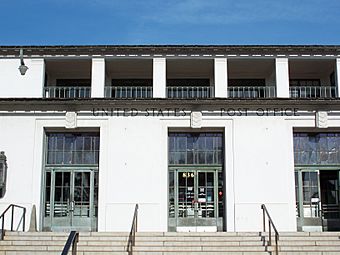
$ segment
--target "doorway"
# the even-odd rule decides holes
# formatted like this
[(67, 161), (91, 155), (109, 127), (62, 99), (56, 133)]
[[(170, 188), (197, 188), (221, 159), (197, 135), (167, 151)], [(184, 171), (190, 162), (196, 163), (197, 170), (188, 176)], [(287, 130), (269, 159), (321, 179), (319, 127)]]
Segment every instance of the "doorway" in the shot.
[(189, 169), (179, 169), (169, 170), (169, 188), (170, 192), (169, 209), (170, 227), (176, 231), (183, 232), (214, 232), (223, 230), (223, 181), (219, 181), (222, 176), (222, 169)]
[(169, 144), (168, 172), (169, 176), (168, 183), (169, 187), (168, 202), (168, 227), (169, 231), (203, 231), (223, 231), (225, 226), (224, 221), (224, 176), (223, 172), (224, 152), (224, 137), (222, 132), (169, 132), (168, 140)]
[(339, 195), (339, 170), (330, 170), (326, 171), (324, 170), (320, 172), (320, 179), (321, 201), (321, 206), (323, 221), (323, 229), (326, 231), (340, 231), (340, 218)]
[(98, 189), (98, 171), (94, 169), (46, 169), (45, 182), (44, 221), (44, 229), (52, 231), (66, 231), (68, 232), (72, 230), (85, 231), (96, 231), (97, 227)]
[(296, 183), (298, 226), (298, 230), (309, 231), (340, 231), (340, 217), (339, 194), (339, 169), (320, 169), (300, 169), (295, 172)]

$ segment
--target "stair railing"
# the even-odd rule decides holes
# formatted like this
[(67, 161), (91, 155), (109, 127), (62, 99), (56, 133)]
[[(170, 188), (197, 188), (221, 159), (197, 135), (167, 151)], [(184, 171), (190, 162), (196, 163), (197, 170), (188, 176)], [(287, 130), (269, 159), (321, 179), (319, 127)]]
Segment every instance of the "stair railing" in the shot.
[(66, 255), (68, 254), (71, 247), (72, 245), (72, 255), (76, 255), (77, 253), (77, 245), (79, 238), (79, 233), (76, 231), (71, 231), (66, 242), (62, 252), (61, 255)]
[(136, 204), (135, 207), (132, 224), (131, 229), (129, 235), (127, 249), (128, 254), (131, 255), (133, 254), (133, 246), (135, 246), (135, 238), (137, 230), (138, 214), (138, 204)]
[(22, 210), (22, 215), (16, 229), (19, 229), (21, 222), (22, 224), (22, 231), (25, 231), (25, 222), (26, 208), (18, 205), (12, 204), (10, 204), (0, 216), (1, 222), (1, 233), (0, 240), (2, 240), (4, 239), (5, 231), (5, 220), (6, 214), (11, 208), (10, 220), (11, 218), (10, 230), (13, 231), (14, 229), (14, 212), (15, 208), (23, 209)]
[(279, 233), (276, 228), (270, 215), (264, 203), (263, 205), (262, 203), (261, 208), (263, 212), (263, 231), (265, 234), (266, 230), (266, 215), (268, 218), (269, 238), (268, 242), (268, 246), (271, 246), (272, 244), (271, 229), (272, 227), (275, 233), (275, 249), (276, 255), (280, 254), (279, 253), (278, 244), (279, 237)]

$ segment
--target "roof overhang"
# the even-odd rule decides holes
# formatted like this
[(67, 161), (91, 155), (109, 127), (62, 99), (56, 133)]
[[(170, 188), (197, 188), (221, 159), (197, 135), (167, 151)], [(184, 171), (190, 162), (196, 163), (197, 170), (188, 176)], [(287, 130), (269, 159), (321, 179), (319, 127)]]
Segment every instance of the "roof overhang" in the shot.
[(101, 99), (92, 98), (90, 99), (42, 99), (22, 98), (18, 99), (4, 98), (0, 100), (0, 111), (6, 111), (10, 112), (21, 111), (74, 111), (78, 112), (83, 111), (92, 111), (95, 109), (118, 109), (122, 110), (127, 109), (134, 109), (142, 111), (153, 108), (165, 110), (170, 109), (184, 109), (188, 111), (221, 111), (221, 109), (246, 109), (255, 111), (259, 109), (268, 109), (272, 110), (277, 109), (296, 109), (299, 111), (340, 111), (340, 99), (300, 99), (296, 100), (292, 99), (219, 99), (191, 99), (186, 100), (166, 99), (146, 99), (136, 100), (122, 99), (116, 100), (107, 98)]
[(191, 57), (321, 57), (336, 57), (340, 56), (340, 45), (110, 45), (74, 46), (70, 45), (68, 46), (0, 46), (0, 57), (18, 57), (20, 49), (24, 49), (24, 53), (25, 57), (87, 57), (149, 57), (170, 57), (174, 56)]

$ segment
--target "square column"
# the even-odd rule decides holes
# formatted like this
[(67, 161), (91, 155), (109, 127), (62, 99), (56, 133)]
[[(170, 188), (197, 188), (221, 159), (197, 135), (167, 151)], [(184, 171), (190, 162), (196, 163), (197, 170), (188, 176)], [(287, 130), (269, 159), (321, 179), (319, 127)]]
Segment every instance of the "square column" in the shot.
[[(32, 59), (31, 62), (31, 70), (33, 70), (35, 71), (35, 75), (31, 77), (32, 84), (36, 84), (35, 93), (34, 97), (40, 97), (41, 94), (43, 94), (42, 96), (44, 97), (44, 93), (45, 75), (45, 63), (44, 59)], [(34, 91), (33, 88), (32, 91)]]
[(154, 58), (153, 61), (153, 97), (156, 98), (166, 98), (166, 59), (164, 58)]
[(279, 98), (289, 98), (290, 95), (289, 90), (289, 71), (288, 58), (276, 58), (275, 60), (276, 74), (276, 96)]
[(94, 98), (102, 98), (104, 97), (105, 77), (105, 59), (103, 58), (93, 58), (92, 61), (92, 65), (91, 84), (91, 97)]
[(215, 88), (214, 86), (215, 94), (215, 98), (227, 98), (228, 82), (228, 78), (227, 59), (225, 58), (215, 58), (214, 61), (214, 72)]
[(336, 59), (335, 76), (335, 83), (336, 83), (335, 85), (337, 90), (337, 94), (336, 97), (340, 97), (340, 58), (338, 58)]

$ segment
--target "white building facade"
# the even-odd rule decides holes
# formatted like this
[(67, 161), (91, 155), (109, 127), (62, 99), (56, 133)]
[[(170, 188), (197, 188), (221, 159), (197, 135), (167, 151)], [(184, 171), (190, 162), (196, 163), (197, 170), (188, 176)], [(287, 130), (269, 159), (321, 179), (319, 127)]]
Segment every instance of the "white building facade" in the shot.
[(327, 231), (340, 229), (339, 173), (340, 169), (340, 103), (339, 98), (340, 46), (70, 46), (22, 47), (24, 64), (29, 68), (24, 76), (20, 74), (20, 47), (0, 47), (0, 147), (7, 159), (7, 174), (2, 183), (1, 212), (11, 203), (26, 207), (28, 217), (35, 204), (38, 229), (42, 231), (66, 231), (72, 229), (91, 231), (126, 231), (130, 230), (135, 204), (139, 204), (139, 231), (262, 231), (261, 203), (266, 205), (279, 231)]

